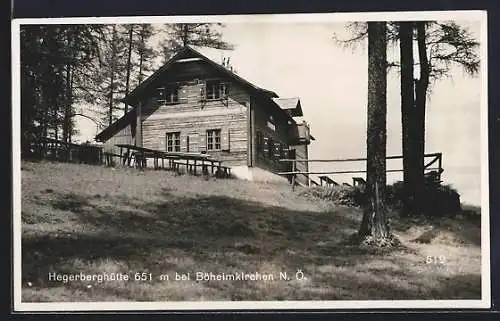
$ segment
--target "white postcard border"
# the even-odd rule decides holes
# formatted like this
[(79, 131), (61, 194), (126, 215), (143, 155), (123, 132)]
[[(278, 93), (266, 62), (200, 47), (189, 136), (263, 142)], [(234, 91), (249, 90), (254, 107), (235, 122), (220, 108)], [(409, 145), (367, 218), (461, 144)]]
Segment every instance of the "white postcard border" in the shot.
[[(487, 11), (474, 11), (384, 12), (356, 13), (287, 14), (229, 15), (186, 16), (144, 16), (122, 17), (25, 18), (12, 20), (12, 130), (13, 202), (13, 278), (14, 311), (96, 311), (167, 310), (256, 310), (279, 309), (307, 310), (322, 309), (444, 309), (479, 309), (491, 307), (490, 245), (488, 140), (487, 49)], [(331, 22), (366, 21), (413, 21), (415, 20), (458, 20), (481, 21), (481, 75), (482, 81), (481, 104), (481, 201), (482, 228), (481, 239), (481, 254), (482, 296), (481, 300), (388, 300), (366, 301), (211, 301), (193, 302), (189, 301), (171, 302), (76, 302), (32, 303), (21, 302), (22, 279), (21, 270), (21, 234), (22, 229), (21, 214), (20, 107), (20, 26), (31, 24), (87, 24), (168, 23), (197, 22), (251, 23)]]

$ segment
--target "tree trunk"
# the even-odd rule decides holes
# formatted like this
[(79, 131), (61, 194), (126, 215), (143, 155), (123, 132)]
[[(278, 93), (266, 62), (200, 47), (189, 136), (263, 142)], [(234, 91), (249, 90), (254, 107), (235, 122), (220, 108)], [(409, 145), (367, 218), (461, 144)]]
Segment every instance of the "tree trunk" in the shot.
[(182, 36), (181, 36), (184, 48), (187, 44), (188, 46), (189, 38), (189, 28), (188, 24), (182, 24)]
[(111, 69), (110, 72), (110, 82), (109, 103), (109, 114), (108, 125), (111, 125), (113, 122), (113, 105), (115, 84), (116, 60), (116, 46), (115, 42), (117, 41), (116, 32), (116, 27), (117, 26), (113, 25), (112, 44), (112, 58), (110, 62)]
[[(145, 41), (144, 36), (144, 32), (145, 31), (141, 30), (140, 37), (140, 44), (139, 61), (138, 83), (138, 85), (142, 83), (143, 75), (143, 67), (144, 53)], [(145, 26), (141, 27), (144, 28), (144, 27)]]
[(358, 235), (361, 240), (371, 236), (378, 243), (383, 242), (389, 238), (389, 232), (388, 219), (385, 206), (386, 186), (386, 121), (387, 109), (386, 96), (387, 74), (387, 57), (386, 22), (368, 22), (368, 100), (367, 115), (368, 119), (367, 134), (367, 180), (366, 191), (369, 201), (364, 211), (362, 223)]
[(403, 214), (408, 215), (414, 206), (413, 201), (415, 197), (415, 170), (419, 170), (414, 165), (416, 159), (412, 152), (415, 152), (414, 141), (414, 134), (411, 133), (411, 123), (414, 119), (415, 98), (414, 97), (414, 78), (413, 39), (413, 22), (400, 22), (399, 27), (401, 70), (401, 105), (402, 127), (402, 141), (403, 169), (404, 195)]
[(108, 126), (110, 126), (113, 122), (113, 108), (114, 90), (114, 72), (115, 74), (114, 68), (112, 68), (111, 73), (110, 91), (109, 96), (109, 113)]
[(63, 141), (68, 142), (70, 141), (70, 133), (72, 129), (71, 126), (72, 103), (71, 82), (71, 66), (68, 64), (66, 67), (66, 75), (65, 79), (66, 85), (66, 97), (64, 114), (63, 129)]
[[(126, 80), (125, 97), (127, 97), (129, 92), (130, 81), (131, 69), (131, 61), (132, 51), (133, 31), (134, 25), (130, 25), (129, 33), (128, 46), (127, 58), (126, 73)], [(128, 109), (128, 106), (126, 102), (124, 102), (124, 114), (126, 114)]]
[(416, 212), (421, 212), (423, 203), (425, 202), (423, 195), (425, 186), (424, 165), (425, 143), (425, 125), (426, 103), (427, 90), (429, 85), (430, 67), (427, 55), (426, 36), (426, 29), (425, 22), (416, 22), (417, 34), (417, 39), (420, 68), (420, 78), (416, 81), (415, 90), (415, 112), (412, 121), (414, 129), (414, 134), (415, 152), (414, 156), (415, 162), (415, 176), (414, 180), (415, 192), (415, 208)]
[(74, 128), (73, 117), (73, 112), (74, 114), (73, 107), (73, 94), (74, 82), (73, 71), (71, 71), (70, 76), (69, 94), (70, 110), (69, 108), (70, 116), (69, 123), (68, 142), (71, 143), (72, 141), (72, 136)]

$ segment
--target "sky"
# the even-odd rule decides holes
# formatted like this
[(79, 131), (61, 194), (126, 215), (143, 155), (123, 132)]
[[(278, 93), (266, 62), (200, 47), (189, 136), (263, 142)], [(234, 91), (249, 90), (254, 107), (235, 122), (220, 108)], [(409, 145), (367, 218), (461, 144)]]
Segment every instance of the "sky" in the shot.
[[(300, 22), (290, 23), (262, 22), (256, 23), (246, 22), (242, 23), (228, 23), (222, 30), (225, 40), (235, 45), (235, 50), (222, 52), (214, 49), (200, 49), (205, 55), (220, 63), (223, 55), (230, 58), (232, 64), (240, 76), (263, 88), (274, 91), (282, 98), (300, 97), (305, 120), (310, 124), (311, 132), (316, 139), (310, 146), (309, 159), (330, 159), (366, 157), (367, 73), (367, 51), (363, 46), (352, 49), (340, 48), (332, 38), (335, 33), (343, 38), (348, 37), (343, 22)], [(481, 201), (480, 195), (481, 177), (480, 139), (481, 77), (469, 77), (458, 68), (453, 68), (449, 78), (443, 79), (432, 85), (428, 101), (426, 127), (426, 153), (443, 152), (444, 183), (456, 188), (461, 195), (461, 202), (479, 205)], [(401, 155), (401, 123), (399, 79), (396, 73), (391, 73), (388, 78), (387, 99), (387, 155)], [(356, 170), (365, 168), (365, 162), (355, 163), (311, 163), (310, 170), (315, 171)], [(91, 140), (96, 133), (95, 125), (82, 119), (78, 123), (81, 133), (80, 138)], [(480, 22), (456, 21), (468, 28), (479, 40)], [(356, 174), (338, 175), (329, 175), (339, 183), (344, 182), (352, 183), (352, 176), (365, 176)], [(401, 169), (401, 161), (388, 161), (387, 169)], [(402, 179), (402, 173), (389, 173), (388, 183)], [(388, 49), (388, 60), (394, 55), (392, 47)]]

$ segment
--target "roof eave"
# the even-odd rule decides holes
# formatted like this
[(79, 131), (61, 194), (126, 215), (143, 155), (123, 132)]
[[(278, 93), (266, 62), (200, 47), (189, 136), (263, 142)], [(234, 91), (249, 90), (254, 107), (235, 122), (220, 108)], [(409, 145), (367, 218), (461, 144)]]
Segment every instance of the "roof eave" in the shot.
[(278, 96), (275, 92), (265, 89), (259, 87), (254, 85), (236, 74), (232, 73), (224, 67), (218, 64), (195, 49), (187, 45), (177, 53), (171, 58), (160, 68), (143, 82), (134, 89), (127, 97), (123, 98), (122, 102), (132, 104), (137, 102), (138, 95), (152, 82), (159, 77), (159, 75), (166, 71), (178, 58), (180, 56), (189, 50), (190, 50), (195, 54), (199, 56), (202, 60), (208, 63), (220, 71), (225, 73), (234, 78), (240, 82), (248, 86), (254, 88), (258, 92), (267, 96), (277, 98)]

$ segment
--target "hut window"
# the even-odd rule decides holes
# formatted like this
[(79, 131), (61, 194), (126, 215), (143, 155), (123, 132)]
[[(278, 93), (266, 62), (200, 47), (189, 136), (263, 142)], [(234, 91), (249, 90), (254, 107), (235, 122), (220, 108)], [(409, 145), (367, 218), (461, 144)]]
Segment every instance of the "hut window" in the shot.
[(205, 98), (208, 100), (215, 100), (225, 98), (227, 98), (228, 93), (229, 89), (229, 83), (223, 83), (219, 81), (207, 81), (206, 83)]
[(263, 137), (262, 140), (262, 153), (264, 157), (267, 157), (269, 149), (268, 148), (268, 139), (267, 137)]
[(166, 134), (167, 152), (180, 152), (180, 144), (181, 146), (180, 139), (180, 132), (171, 132)]
[(220, 82), (218, 81), (207, 81), (206, 86), (206, 99), (211, 100), (219, 99), (220, 97)]
[(219, 129), (215, 129), (213, 130), (208, 130), (207, 133), (207, 150), (221, 150), (221, 130)]
[(179, 91), (179, 87), (176, 85), (169, 85), (165, 90), (166, 103), (169, 104), (174, 104), (179, 102), (179, 97), (178, 93)]
[(160, 104), (175, 104), (179, 102), (179, 86), (175, 85), (170, 85), (166, 87), (157, 88), (157, 102)]

